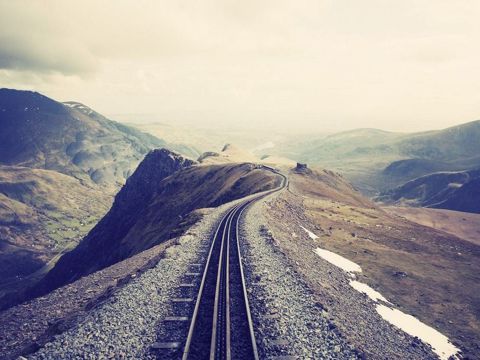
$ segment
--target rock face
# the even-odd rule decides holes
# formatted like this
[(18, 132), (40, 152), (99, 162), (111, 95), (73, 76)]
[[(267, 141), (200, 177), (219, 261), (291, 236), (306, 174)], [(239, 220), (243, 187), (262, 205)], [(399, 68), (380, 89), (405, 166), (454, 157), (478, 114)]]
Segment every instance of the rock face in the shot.
[(77, 279), (85, 275), (113, 264), (145, 249), (137, 248), (134, 243), (125, 243), (121, 242), (142, 215), (144, 209), (150, 202), (155, 195), (162, 180), (174, 173), (195, 163), (191, 160), (186, 159), (165, 149), (150, 151), (115, 198), (113, 206), (107, 214), (80, 243), (74, 250), (62, 256), (55, 266), (38, 287), (41, 291), (53, 289), (59, 286)]

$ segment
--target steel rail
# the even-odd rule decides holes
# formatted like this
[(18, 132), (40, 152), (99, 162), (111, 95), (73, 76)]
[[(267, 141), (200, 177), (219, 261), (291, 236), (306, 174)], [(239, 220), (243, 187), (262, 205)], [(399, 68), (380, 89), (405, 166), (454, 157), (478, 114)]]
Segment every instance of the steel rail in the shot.
[[(243, 267), (239, 241), (240, 237), (239, 231), (240, 219), (246, 208), (254, 202), (286, 187), (288, 182), (287, 177), (272, 168), (266, 167), (266, 168), (282, 177), (282, 183), (277, 188), (240, 203), (234, 206), (223, 216), (216, 229), (207, 259), (196, 301), (183, 353), (182, 360), (186, 360), (189, 358), (197, 320), (199, 313), (208, 272), (209, 272), (214, 249), (218, 241), (221, 241), (218, 265), (214, 264), (213, 266), (218, 266), (215, 287), (215, 294), (210, 345), (210, 360), (219, 358), (231, 360), (230, 297), (230, 242), (232, 237), (236, 243), (235, 249), (238, 259), (238, 263), (240, 275), (243, 298), (247, 320), (253, 359), (258, 360), (258, 352), (253, 327), (253, 322), (250, 310)], [(232, 235), (232, 223), (235, 231), (235, 236)], [(221, 240), (217, 236), (222, 232)]]
[(187, 360), (189, 353), (192, 340), (195, 328), (197, 318), (200, 306), (202, 296), (205, 285), (207, 274), (211, 259), (213, 250), (217, 240), (219, 231), (226, 220), (239, 205), (237, 205), (228, 211), (222, 218), (215, 232), (214, 236), (209, 252), (206, 263), (197, 297), (195, 306), (186, 341), (182, 358), (182, 360)]

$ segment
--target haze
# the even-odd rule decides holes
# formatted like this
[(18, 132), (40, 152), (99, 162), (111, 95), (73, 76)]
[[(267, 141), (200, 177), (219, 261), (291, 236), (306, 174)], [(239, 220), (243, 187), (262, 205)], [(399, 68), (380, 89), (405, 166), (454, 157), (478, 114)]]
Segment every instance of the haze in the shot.
[(152, 1), (4, 1), (0, 2), (0, 87), (36, 90), (61, 101), (72, 100), (80, 101), (117, 120), (133, 122), (154, 122), (251, 127), (257, 126), (314, 131), (340, 130), (361, 127), (373, 127), (398, 131), (413, 131), (440, 128), (478, 119), (480, 111), (480, 26), (480, 3), (476, 1), (354, 1)]

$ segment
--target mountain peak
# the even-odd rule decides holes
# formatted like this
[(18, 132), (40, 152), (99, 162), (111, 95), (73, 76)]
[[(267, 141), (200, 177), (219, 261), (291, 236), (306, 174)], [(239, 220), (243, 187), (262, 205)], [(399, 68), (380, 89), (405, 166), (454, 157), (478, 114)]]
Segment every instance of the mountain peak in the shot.
[(66, 101), (68, 102), (63, 102), (64, 105), (72, 109), (78, 110), (79, 111), (87, 115), (92, 115), (90, 114), (96, 113), (94, 110), (87, 106), (79, 102), (71, 101)]

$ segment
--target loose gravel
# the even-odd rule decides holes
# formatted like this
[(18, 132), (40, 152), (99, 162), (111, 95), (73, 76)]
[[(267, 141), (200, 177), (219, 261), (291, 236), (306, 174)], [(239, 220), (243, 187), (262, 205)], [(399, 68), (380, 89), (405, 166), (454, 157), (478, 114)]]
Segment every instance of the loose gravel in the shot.
[(102, 359), (155, 359), (155, 354), (151, 352), (150, 348), (157, 340), (157, 329), (161, 321), (171, 314), (170, 300), (176, 296), (176, 290), (183, 281), (184, 275), (190, 270), (189, 265), (198, 259), (202, 244), (208, 243), (212, 230), (227, 208), (223, 206), (206, 216), (183, 236), (178, 239), (178, 244), (167, 249), (165, 256), (156, 266), (131, 281), (121, 289), (114, 293), (110, 299), (100, 306), (92, 311), (78, 324), (66, 332), (59, 335), (51, 342), (34, 354), (30, 355), (28, 359)]
[(259, 354), (261, 358), (271, 358), (277, 356), (292, 356), (299, 359), (357, 359), (358, 355), (353, 347), (349, 345), (328, 319), (322, 305), (316, 301), (315, 296), (290, 265), (285, 256), (276, 248), (268, 231), (265, 227), (266, 223), (262, 211), (262, 200), (249, 209), (241, 227), (242, 231), (242, 248), (247, 279), (247, 288), (251, 302), (251, 308)]

